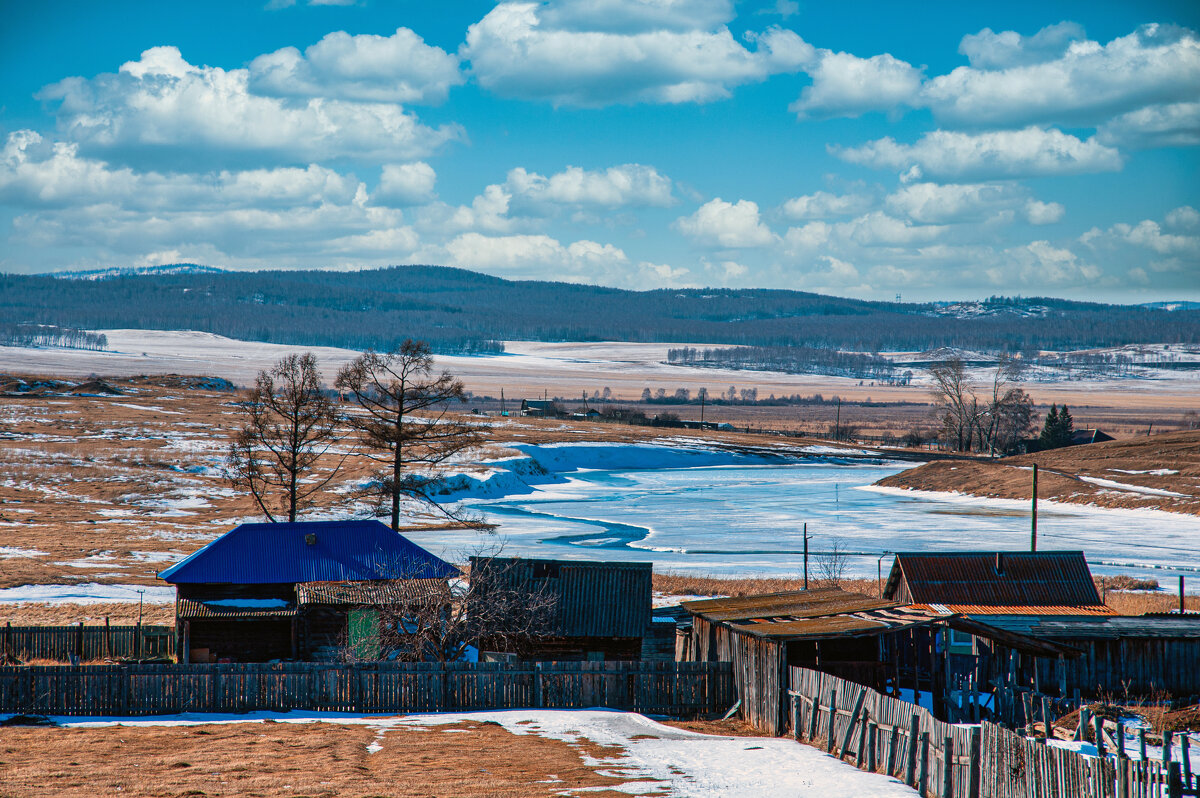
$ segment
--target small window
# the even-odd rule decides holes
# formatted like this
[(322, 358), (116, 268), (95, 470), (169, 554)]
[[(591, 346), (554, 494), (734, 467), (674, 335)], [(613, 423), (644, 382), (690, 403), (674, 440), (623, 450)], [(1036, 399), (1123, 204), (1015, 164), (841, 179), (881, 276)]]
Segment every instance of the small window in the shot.
[(954, 629), (950, 629), (950, 641), (952, 645), (969, 645), (972, 641), (972, 635), (968, 633)]

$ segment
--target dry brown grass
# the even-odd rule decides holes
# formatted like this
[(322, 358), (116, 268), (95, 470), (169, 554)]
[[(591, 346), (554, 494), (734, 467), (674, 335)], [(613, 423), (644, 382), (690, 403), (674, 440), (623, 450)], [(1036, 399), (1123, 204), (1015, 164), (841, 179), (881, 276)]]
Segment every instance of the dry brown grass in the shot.
[[(978, 496), (1028, 500), (1031, 496), (1031, 465), (1039, 465), (1039, 499), (1120, 508), (1152, 508), (1188, 514), (1200, 513), (1200, 430), (1169, 433), (1060, 449), (994, 461), (937, 461), (884, 478), (879, 484), (909, 489), (958, 492)], [(1183, 496), (1154, 495), (1102, 486), (1082, 480), (1081, 476), (1099, 478), (1142, 488), (1178, 493)]]
[[(710, 577), (656, 572), (653, 576), (653, 590), (669, 595), (732, 596), (736, 597), (769, 593), (800, 590), (804, 589), (804, 579), (786, 578), (736, 578)], [(879, 594), (877, 579), (842, 579), (838, 584), (843, 590), (874, 596)], [(823, 580), (810, 577), (809, 584), (810, 588), (830, 586)]]
[[(42, 603), (0, 603), (0, 624), (7, 622), (13, 625), (38, 625), (53, 626), (72, 625), (82, 622), (88, 626), (103, 626), (106, 616), (112, 625), (131, 625), (138, 622), (139, 612), (137, 603), (58, 604)], [(142, 610), (142, 623), (146, 625), (172, 625), (176, 622), (174, 604), (144, 604)]]
[[(397, 727), (378, 737), (374, 728), (334, 724), (249, 723), (182, 727), (112, 727), (81, 729), (8, 727), (0, 729), (0, 796), (7, 798), (93, 797), (97, 795), (161, 796), (394, 796), (398, 798), (484, 796), (511, 798), (561, 795), (564, 790), (587, 788), (589, 795), (611, 796), (626, 795), (611, 788), (627, 780), (603, 775), (583, 763), (580, 750), (568, 743), (530, 735), (514, 735), (493, 722), (469, 722), (426, 728)], [(365, 748), (375, 740), (383, 749), (371, 755)], [(622, 753), (605, 747), (604, 757)]]
[[(1105, 604), (1122, 615), (1141, 615), (1149, 613), (1162, 613), (1179, 609), (1179, 596), (1161, 593), (1111, 591), (1104, 594)], [(1185, 599), (1187, 610), (1200, 610), (1200, 596), (1188, 595)]]

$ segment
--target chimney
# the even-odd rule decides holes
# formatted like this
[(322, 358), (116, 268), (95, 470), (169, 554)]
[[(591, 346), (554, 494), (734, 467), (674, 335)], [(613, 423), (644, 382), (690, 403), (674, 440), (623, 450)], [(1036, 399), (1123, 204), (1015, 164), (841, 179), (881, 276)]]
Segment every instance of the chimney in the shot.
[(997, 552), (995, 555), (995, 568), (997, 575), (1003, 575), (1004, 571), (1004, 556), (1003, 552)]
[(316, 545), (317, 537), (315, 533), (305, 533), (305, 542), (308, 546), (312, 546)]

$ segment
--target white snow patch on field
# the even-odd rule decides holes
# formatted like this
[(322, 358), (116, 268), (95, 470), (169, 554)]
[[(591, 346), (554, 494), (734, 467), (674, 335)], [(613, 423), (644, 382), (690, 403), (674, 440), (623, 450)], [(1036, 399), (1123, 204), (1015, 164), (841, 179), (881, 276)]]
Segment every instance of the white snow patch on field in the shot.
[(142, 594), (146, 603), (163, 604), (173, 603), (175, 599), (175, 587), (85, 583), (74, 585), (25, 585), (0, 589), (0, 603), (90, 604), (111, 602), (122, 603), (136, 603)]
[(29, 549), (17, 547), (0, 547), (0, 559), (9, 559), (21, 557), (39, 557), (48, 556), (46, 552), (34, 549)]
[(1109, 488), (1123, 492), (1142, 494), (1152, 496), (1158, 496), (1188, 498), (1194, 498), (1188, 494), (1171, 491), (1140, 486), (1098, 478), (1085, 476), (1078, 476), (1082, 480), (1103, 487)]
[[(689, 731), (662, 724), (635, 713), (601, 710), (529, 710), (387, 716), (302, 712), (159, 716), (130, 718), (95, 718), (57, 717), (52, 720), (68, 728), (93, 728), (111, 726), (184, 726), (272, 721), (292, 723), (323, 722), (365, 726), (379, 730), (365, 750), (371, 754), (387, 749), (386, 730), (399, 727), (418, 728), (469, 722), (495, 722), (515, 735), (533, 735), (573, 743), (586, 740), (605, 746), (619, 746), (624, 752), (600, 759), (581, 752), (582, 759), (601, 773), (627, 780), (609, 789), (634, 794), (652, 793), (697, 798), (749, 795), (766, 798), (910, 798), (917, 793), (891, 777), (861, 771), (810, 746), (784, 738), (715, 736)], [(592, 792), (586, 789), (563, 794)]]

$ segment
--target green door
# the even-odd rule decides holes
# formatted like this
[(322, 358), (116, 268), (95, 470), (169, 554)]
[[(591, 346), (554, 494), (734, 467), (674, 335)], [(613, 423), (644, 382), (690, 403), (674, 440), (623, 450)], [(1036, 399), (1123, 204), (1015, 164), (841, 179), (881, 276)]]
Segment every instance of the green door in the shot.
[(379, 634), (379, 614), (376, 609), (368, 608), (357, 608), (350, 610), (348, 622), (348, 631), (349, 655), (351, 660), (378, 660), (380, 655)]

